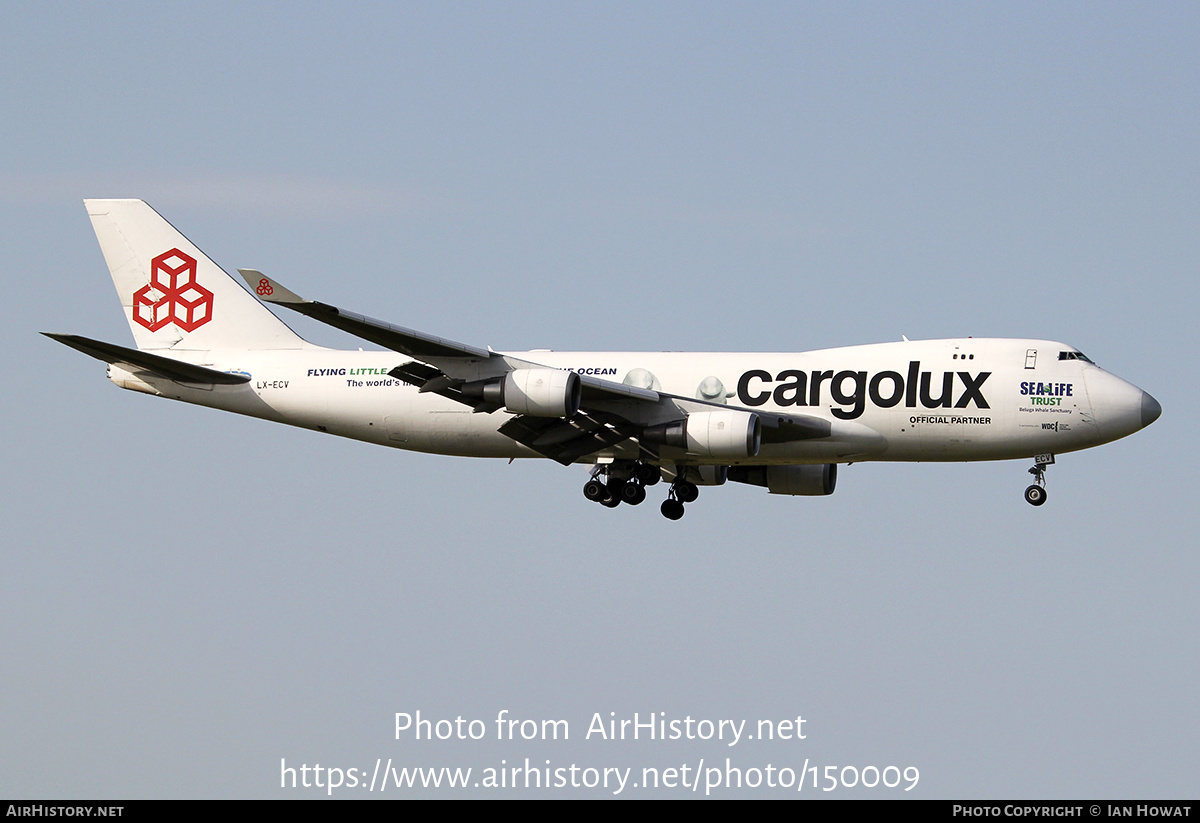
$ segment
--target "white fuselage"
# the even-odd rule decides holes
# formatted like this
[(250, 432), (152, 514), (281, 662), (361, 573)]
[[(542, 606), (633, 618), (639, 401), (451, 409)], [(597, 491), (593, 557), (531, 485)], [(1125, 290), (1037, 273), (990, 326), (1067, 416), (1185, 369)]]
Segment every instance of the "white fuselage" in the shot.
[[(722, 463), (775, 464), (861, 461), (961, 461), (1021, 458), (1083, 449), (1126, 436), (1148, 424), (1144, 391), (1082, 359), (1073, 359), (1074, 348), (1052, 341), (966, 338), (867, 345), (799, 353), (523, 352), (522, 359), (676, 395), (755, 411), (819, 417), (832, 423), (832, 437), (783, 443), (764, 443), (757, 457)], [(124, 387), (393, 447), (433, 453), (483, 457), (534, 457), (538, 454), (497, 431), (511, 416), (506, 412), (474, 413), (470, 408), (389, 377), (388, 372), (409, 359), (393, 352), (346, 351), (307, 346), (294, 350), (171, 352), (171, 356), (216, 369), (249, 373), (250, 382), (234, 386), (199, 387), (110, 368), (111, 378)], [(637, 456), (637, 445), (627, 441), (583, 459), (588, 462)], [(704, 463), (712, 460), (686, 458), (680, 462)]]

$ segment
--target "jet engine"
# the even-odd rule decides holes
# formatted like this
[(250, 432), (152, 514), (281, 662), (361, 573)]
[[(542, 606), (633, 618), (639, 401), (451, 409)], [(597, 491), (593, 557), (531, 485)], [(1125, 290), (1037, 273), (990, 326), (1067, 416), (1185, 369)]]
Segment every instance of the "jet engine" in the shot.
[(464, 384), (461, 390), (467, 396), (480, 399), (504, 407), (509, 413), (539, 417), (571, 417), (578, 411), (581, 403), (582, 383), (577, 373), (566, 370), (543, 368), (513, 370), (500, 378)]
[(738, 410), (690, 413), (684, 420), (651, 426), (643, 430), (641, 439), (647, 442), (678, 447), (707, 457), (719, 459), (741, 459), (757, 456), (761, 443), (761, 422), (757, 414)]
[(728, 480), (767, 487), (771, 494), (802, 495), (828, 495), (833, 493), (836, 485), (837, 464), (817, 465), (743, 466), (729, 467)]

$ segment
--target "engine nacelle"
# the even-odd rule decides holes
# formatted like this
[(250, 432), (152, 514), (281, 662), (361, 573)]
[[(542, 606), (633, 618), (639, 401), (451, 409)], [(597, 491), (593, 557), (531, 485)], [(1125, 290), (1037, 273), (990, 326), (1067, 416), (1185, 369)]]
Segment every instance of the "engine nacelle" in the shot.
[(720, 465), (700, 465), (698, 466), (688, 466), (684, 475), (685, 479), (699, 486), (721, 486), (727, 481), (729, 467)]
[(819, 496), (833, 494), (836, 484), (837, 464), (817, 465), (755, 466), (734, 466), (729, 469), (728, 480), (767, 487), (770, 493), (775, 494)]
[(501, 378), (465, 384), (462, 388), (464, 394), (503, 406), (509, 413), (539, 417), (570, 417), (578, 412), (581, 403), (582, 383), (577, 373), (568, 370), (538, 368), (513, 370)]
[(761, 446), (761, 422), (757, 414), (738, 410), (694, 412), (681, 421), (647, 427), (641, 437), (647, 442), (675, 446), (707, 457), (719, 459), (742, 459), (756, 456)]

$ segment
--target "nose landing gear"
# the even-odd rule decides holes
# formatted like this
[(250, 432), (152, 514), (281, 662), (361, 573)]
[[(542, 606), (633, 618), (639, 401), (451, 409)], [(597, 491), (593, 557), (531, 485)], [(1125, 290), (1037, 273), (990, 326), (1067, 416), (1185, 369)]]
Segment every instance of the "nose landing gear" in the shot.
[(1024, 493), (1025, 501), (1034, 506), (1041, 506), (1047, 501), (1045, 474), (1046, 467), (1054, 463), (1054, 454), (1035, 455), (1035, 465), (1028, 470), (1035, 478), (1035, 483), (1027, 487)]

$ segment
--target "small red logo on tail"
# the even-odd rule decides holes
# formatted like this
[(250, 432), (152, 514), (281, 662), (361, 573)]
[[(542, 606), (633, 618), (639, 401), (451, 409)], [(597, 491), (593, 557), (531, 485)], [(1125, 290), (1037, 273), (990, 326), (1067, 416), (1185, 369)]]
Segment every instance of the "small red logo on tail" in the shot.
[(256, 290), (259, 295), (266, 296), (273, 294), (273, 288), (266, 277), (261, 278)]
[(136, 321), (151, 331), (157, 331), (172, 322), (189, 333), (212, 319), (213, 293), (196, 282), (197, 260), (176, 248), (152, 258), (151, 282), (133, 294), (133, 316)]

